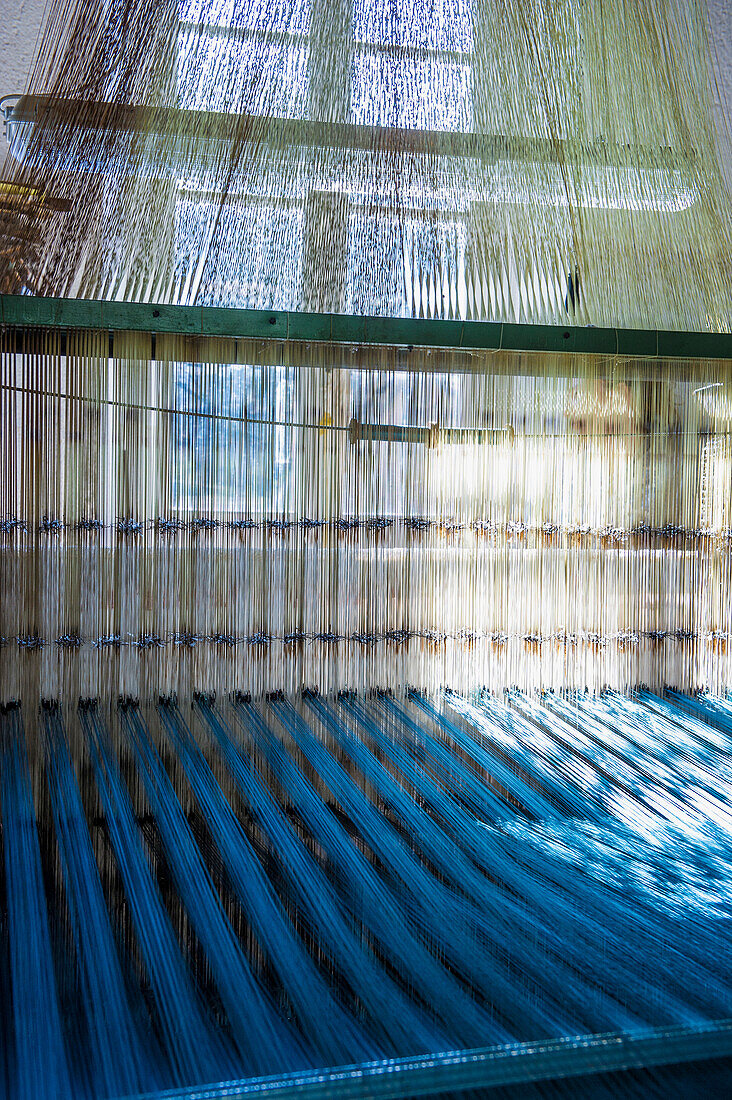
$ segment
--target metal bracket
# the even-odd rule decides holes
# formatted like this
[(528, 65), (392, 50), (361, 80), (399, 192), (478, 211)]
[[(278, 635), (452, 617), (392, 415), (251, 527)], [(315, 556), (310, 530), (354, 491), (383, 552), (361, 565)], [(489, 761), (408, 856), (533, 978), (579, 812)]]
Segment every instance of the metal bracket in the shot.
[(20, 93), (11, 93), (0, 97), (0, 115), (2, 115), (3, 135), (6, 139), (9, 145), (12, 145), (16, 126), (19, 125), (19, 121), (12, 119), (13, 112), (15, 107), (22, 97)]
[(431, 448), (446, 444), (476, 444), (512, 442), (514, 437), (514, 428), (509, 425), (502, 428), (472, 428), (452, 427), (442, 428), (436, 422), (426, 427), (402, 425), (363, 424), (353, 417), (349, 423), (349, 438), (352, 445), (362, 441), (372, 441), (398, 443), (420, 443)]

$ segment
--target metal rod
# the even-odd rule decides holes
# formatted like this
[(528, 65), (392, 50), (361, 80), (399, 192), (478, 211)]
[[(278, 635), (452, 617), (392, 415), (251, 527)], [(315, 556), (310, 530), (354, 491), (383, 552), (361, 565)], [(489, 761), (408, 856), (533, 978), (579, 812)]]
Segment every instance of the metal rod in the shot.
[(687, 1063), (732, 1056), (732, 1020), (723, 1020), (691, 1027), (673, 1027), (625, 1033), (608, 1033), (449, 1052), (415, 1058), (394, 1059), (337, 1068), (309, 1071), (281, 1076), (227, 1082), (215, 1085), (155, 1093), (155, 1100), (248, 1100), (254, 1096), (277, 1100), (297, 1096), (297, 1100), (388, 1100), (518, 1084)]
[(732, 333), (667, 331), (501, 323), (497, 322), (377, 317), (141, 303), (2, 295), (0, 301), (2, 323), (7, 326), (147, 332), (241, 339), (308, 342), (331, 344), (391, 346), (407, 349), (424, 348), (462, 349), (468, 351), (565, 352), (644, 359), (732, 359)]
[(436, 423), (424, 426), (361, 423), (358, 419), (352, 418), (349, 424), (349, 436), (351, 444), (356, 444), (361, 441), (384, 441), (394, 443), (417, 443), (432, 447), (442, 444), (480, 444), (491, 442), (513, 441), (514, 429), (509, 425), (499, 428), (441, 427)]

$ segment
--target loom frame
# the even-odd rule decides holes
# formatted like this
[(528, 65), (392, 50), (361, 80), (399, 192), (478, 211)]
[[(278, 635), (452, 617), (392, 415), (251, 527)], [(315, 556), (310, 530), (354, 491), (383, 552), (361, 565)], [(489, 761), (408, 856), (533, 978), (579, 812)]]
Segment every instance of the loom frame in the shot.
[[(10, 329), (36, 328), (103, 331), (152, 333), (341, 345), (356, 344), (402, 348), (436, 348), (483, 352), (588, 354), (649, 360), (732, 360), (732, 333), (585, 327), (416, 318), (366, 317), (336, 314), (43, 297), (28, 295), (0, 295), (0, 324)], [(647, 1029), (640, 1032), (597, 1034), (553, 1040), (438, 1053), (430, 1056), (387, 1060), (274, 1077), (248, 1079), (155, 1094), (157, 1100), (218, 1100), (266, 1096), (271, 1099), (295, 1096), (316, 1100), (371, 1098), (399, 1100), (403, 1097), (498, 1087), (732, 1057), (732, 1020), (718, 1020), (700, 1026)]]

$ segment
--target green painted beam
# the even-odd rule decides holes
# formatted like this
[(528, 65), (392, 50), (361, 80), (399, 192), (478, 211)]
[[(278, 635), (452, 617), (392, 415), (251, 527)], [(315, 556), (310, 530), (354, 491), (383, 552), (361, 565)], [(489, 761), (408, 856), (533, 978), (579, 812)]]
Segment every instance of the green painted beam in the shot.
[(732, 359), (732, 333), (688, 332), (498, 323), (494, 322), (374, 317), (192, 306), (181, 306), (0, 295), (1, 322), (6, 326), (167, 333), (285, 341), (477, 350), (580, 353), (655, 359)]
[(732, 1056), (732, 1020), (723, 1020), (695, 1026), (681, 1026), (626, 1033), (598, 1034), (450, 1052), (412, 1058), (400, 1058), (330, 1069), (306, 1071), (281, 1076), (235, 1081), (150, 1094), (145, 1100), (282, 1100), (400, 1100), (443, 1093), (453, 1095), (467, 1090), (492, 1088), (696, 1062)]

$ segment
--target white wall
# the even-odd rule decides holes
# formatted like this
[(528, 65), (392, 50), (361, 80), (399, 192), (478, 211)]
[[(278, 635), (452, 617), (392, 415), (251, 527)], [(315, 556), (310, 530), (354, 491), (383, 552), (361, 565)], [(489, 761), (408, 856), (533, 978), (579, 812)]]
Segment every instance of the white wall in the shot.
[(46, 0), (0, 0), (0, 96), (8, 93), (22, 91), (29, 72), (37, 37), (46, 5)]
[(719, 81), (718, 93), (715, 98), (720, 132), (724, 131), (722, 138), (725, 164), (728, 182), (732, 191), (732, 0), (707, 0), (710, 17), (713, 44), (716, 52), (716, 64)]

